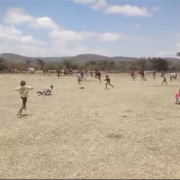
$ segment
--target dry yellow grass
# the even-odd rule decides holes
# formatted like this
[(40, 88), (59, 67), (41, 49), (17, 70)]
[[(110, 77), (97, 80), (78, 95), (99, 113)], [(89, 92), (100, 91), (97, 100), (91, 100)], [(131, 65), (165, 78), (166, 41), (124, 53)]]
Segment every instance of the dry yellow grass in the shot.
[[(180, 178), (180, 112), (179, 114), (180, 106), (174, 104), (174, 96), (180, 86), (180, 82), (172, 82), (167, 86), (160, 86), (162, 80), (158, 74), (156, 81), (150, 75), (147, 82), (142, 83), (139, 77), (136, 82), (132, 82), (130, 75), (110, 75), (114, 89), (110, 88), (105, 90), (104, 81), (101, 85), (97, 80), (91, 78), (87, 81), (84, 81), (82, 85), (85, 89), (80, 89), (76, 77), (62, 77), (58, 79), (54, 76), (45, 77), (38, 75), (0, 75), (1, 90), (0, 93), (1, 106), (0, 111), (0, 178), (109, 178)], [(27, 110), (22, 113), (26, 114), (20, 118), (16, 113), (17, 109), (21, 106), (21, 101), (18, 93), (14, 89), (22, 79), (26, 80), (27, 84), (34, 86), (34, 90), (30, 91), (27, 106)], [(36, 91), (49, 86), (50, 84), (54, 85), (53, 95), (48, 97), (37, 96)]]

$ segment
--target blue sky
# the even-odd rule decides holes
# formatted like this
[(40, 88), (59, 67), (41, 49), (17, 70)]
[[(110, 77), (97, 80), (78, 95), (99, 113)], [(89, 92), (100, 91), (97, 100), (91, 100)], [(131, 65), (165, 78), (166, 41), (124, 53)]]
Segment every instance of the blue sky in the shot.
[(139, 1), (135, 0), (127, 1), (129, 0), (50, 0), (0, 0), (0, 53), (4, 53), (8, 52), (20, 54), (28, 56), (55, 56), (74, 55), (88, 53), (94, 53), (103, 55), (116, 56), (175, 56), (176, 52), (180, 51), (180, 1), (152, 0), (143, 0)]

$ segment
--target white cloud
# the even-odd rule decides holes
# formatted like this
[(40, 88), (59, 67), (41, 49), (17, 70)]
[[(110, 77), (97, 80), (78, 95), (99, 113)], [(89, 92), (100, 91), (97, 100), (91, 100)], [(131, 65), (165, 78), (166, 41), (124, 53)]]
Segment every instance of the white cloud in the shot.
[(91, 5), (91, 8), (95, 10), (98, 10), (106, 7), (107, 5), (106, 1), (104, 0), (100, 0), (95, 3)]
[(176, 55), (177, 51), (162, 51), (160, 52), (159, 53), (158, 51), (157, 56), (162, 57), (176, 57)]
[(30, 25), (32, 27), (36, 29), (42, 29), (40, 28), (47, 29), (54, 29), (59, 27), (53, 20), (47, 17), (40, 17), (42, 18), (33, 19), (35, 20), (31, 22)]
[[(82, 31), (78, 32), (71, 30), (63, 28), (58, 24), (50, 18), (46, 16), (40, 17), (35, 17), (29, 14), (22, 9), (18, 8), (10, 8), (7, 12), (4, 18), (4, 24), (0, 26), (0, 43), (1, 41), (0, 53), (4, 52), (8, 52), (20, 54), (28, 56), (62, 56), (75, 55), (83, 53), (96, 53), (100, 54), (109, 55), (109, 53), (105, 50), (100, 48), (95, 50), (84, 45), (87, 39), (93, 39), (95, 44), (97, 40), (104, 42), (117, 42), (123, 40), (144, 41), (148, 41), (145, 38), (122, 34), (122, 33), (101, 32), (87, 31)], [(35, 30), (42, 29), (44, 30), (46, 34), (50, 37), (50, 41), (45, 42), (35, 38), (30, 34), (26, 35), (18, 29), (16, 28), (16, 24), (23, 24)], [(93, 0), (84, 0), (86, 1), (79, 0), (75, 0), (77, 1), (87, 3), (87, 2), (92, 5), (102, 3), (103, 5), (103, 1)]]
[(126, 38), (125, 35), (117, 33), (108, 33), (110, 32), (104, 33), (88, 32), (76, 32), (68, 30), (57, 30), (57, 29), (49, 33), (52, 39), (66, 41), (80, 41), (91, 38), (96, 38), (96, 40), (100, 39), (98, 40), (105, 42), (116, 42), (122, 39), (124, 39)]
[(145, 8), (140, 8), (136, 6), (127, 5), (123, 6), (119, 6), (113, 5), (115, 6), (111, 6), (107, 8), (106, 8), (104, 12), (108, 14), (121, 14), (125, 16), (137, 16), (148, 17), (152, 15), (151, 12), (150, 12)]
[(77, 3), (87, 4), (91, 4), (97, 2), (99, 0), (72, 0)]
[(2, 33), (14, 35), (22, 35), (22, 33), (19, 29), (18, 31), (14, 26), (4, 26), (0, 25), (0, 33)]
[(108, 33), (104, 33), (104, 34), (99, 35), (101, 40), (105, 42), (105, 41), (109, 41), (116, 42), (119, 40), (124, 38), (123, 35), (119, 34)]
[(106, 0), (73, 0), (74, 2), (79, 3), (85, 4), (89, 4), (92, 9), (97, 10), (104, 8), (108, 5), (107, 4)]
[(14, 27), (15, 26), (8, 26), (0, 25), (0, 41), (4, 43), (4, 42), (9, 43), (17, 43), (30, 44), (34, 44), (38, 46), (45, 46), (46, 44), (46, 43), (42, 41), (36, 40), (32, 37), (30, 35), (26, 36), (23, 36), (22, 32)]
[(24, 9), (18, 8), (10, 8), (7, 12), (4, 19), (4, 23), (11, 24), (21, 24), (28, 23), (29, 26), (36, 29), (52, 29), (60, 27), (53, 21), (53, 20), (48, 17), (44, 16), (45, 17), (38, 17), (36, 18), (30, 15), (23, 10)]
[(74, 48), (70, 48), (64, 47), (59, 48), (59, 46), (50, 46), (52, 47), (42, 46), (29, 45), (19, 44), (14, 44), (10, 43), (12, 44), (6, 44), (0, 45), (0, 53), (13, 53), (26, 56), (35, 57), (43, 57), (66, 56), (74, 56), (80, 54), (87, 54), (85, 53), (97, 54), (110, 55), (106, 50), (102, 49), (89, 49), (88, 47), (84, 46), (79, 46)]
[(10, 8), (7, 12), (5, 17), (4, 20), (5, 23), (14, 24), (19, 24), (33, 21), (34, 19), (33, 17), (27, 14), (26, 13), (23, 9), (19, 8)]
[(73, 32), (75, 31), (65, 30), (53, 30), (50, 34), (50, 36), (54, 39), (60, 39), (64, 41), (78, 41), (83, 39), (83, 36), (79, 33)]
[(33, 45), (46, 46), (47, 44), (47, 43), (42, 41), (36, 40), (32, 37), (33, 36), (27, 35), (29, 36), (21, 37), (20, 41), (25, 44), (33, 44), (31, 45), (35, 44)]
[(153, 13), (151, 12), (157, 12), (161, 9), (160, 8), (156, 6), (157, 7), (150, 8), (148, 9), (144, 7), (142, 8), (136, 6), (126, 5), (116, 5), (108, 4), (106, 0), (72, 0), (77, 3), (88, 4), (91, 8), (95, 10), (104, 9), (104, 13), (109, 14), (122, 14), (122, 15), (131, 17), (135, 16), (148, 17), (152, 16)]

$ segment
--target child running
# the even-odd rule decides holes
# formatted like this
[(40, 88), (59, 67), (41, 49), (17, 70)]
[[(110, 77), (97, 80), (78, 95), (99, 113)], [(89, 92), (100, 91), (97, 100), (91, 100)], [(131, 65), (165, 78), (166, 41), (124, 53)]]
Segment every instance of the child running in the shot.
[(19, 91), (21, 99), (22, 99), (22, 107), (18, 110), (18, 114), (22, 115), (20, 114), (22, 114), (22, 110), (25, 109), (26, 109), (27, 99), (29, 90), (31, 90), (34, 88), (31, 86), (27, 86), (25, 81), (23, 79), (20, 83), (20, 86), (14, 89), (18, 91)]
[(140, 71), (140, 75), (142, 79), (142, 80), (147, 81), (145, 77), (145, 75), (144, 70), (142, 70)]
[(97, 79), (100, 81), (101, 84), (101, 75), (100, 71), (97, 71), (96, 74)]
[(135, 70), (132, 70), (131, 72), (131, 76), (134, 82), (136, 79), (134, 78), (136, 78), (135, 74)]
[(51, 95), (51, 93), (53, 89), (53, 85), (50, 85), (50, 88), (46, 88), (42, 91), (37, 91), (37, 94), (40, 95)]
[(178, 76), (177, 78), (177, 74), (178, 73), (174, 72), (174, 76), (175, 80), (178, 80), (179, 82)]
[(174, 76), (172, 72), (170, 72), (170, 80), (172, 83), (173, 77)]
[(111, 80), (107, 74), (106, 76), (106, 80), (105, 78), (106, 84), (105, 85), (105, 89), (107, 89), (107, 85), (109, 85), (113, 88), (115, 86), (111, 85), (110, 81), (111, 83)]
[(163, 76), (163, 80), (162, 85), (165, 83), (168, 84), (166, 78), (166, 73), (164, 72)]

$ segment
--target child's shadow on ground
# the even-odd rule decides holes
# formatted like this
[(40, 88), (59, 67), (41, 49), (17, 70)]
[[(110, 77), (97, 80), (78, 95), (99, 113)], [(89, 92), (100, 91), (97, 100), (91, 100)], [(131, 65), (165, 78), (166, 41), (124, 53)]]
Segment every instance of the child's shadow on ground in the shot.
[(20, 116), (17, 118), (24, 118), (22, 117), (32, 116), (32, 114), (22, 114), (17, 116)]
[(42, 97), (47, 96), (45, 97), (49, 96), (52, 96), (54, 94), (46, 95), (40, 95), (36, 94), (39, 96), (44, 96)]

